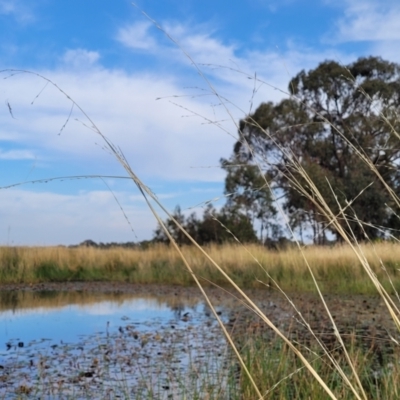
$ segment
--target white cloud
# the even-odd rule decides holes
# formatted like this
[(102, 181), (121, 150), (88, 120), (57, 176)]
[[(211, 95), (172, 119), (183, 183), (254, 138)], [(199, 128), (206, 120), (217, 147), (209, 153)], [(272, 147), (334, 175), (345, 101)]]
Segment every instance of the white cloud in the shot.
[[(191, 167), (218, 165), (219, 158), (230, 152), (233, 140), (213, 127), (201, 126), (202, 118), (182, 118), (182, 114), (190, 114), (165, 100), (156, 101), (157, 97), (183, 94), (182, 89), (171, 78), (152, 75), (130, 75), (117, 71), (90, 69), (80, 73), (64, 71), (43, 72), (48, 76), (77, 101), (109, 139), (121, 148), (134, 169), (142, 176), (155, 177), (171, 180), (195, 180), (216, 181), (222, 179), (222, 172), (218, 171), (214, 174), (202, 169), (193, 170)], [(116, 162), (95, 143), (104, 144), (100, 137), (84, 126), (78, 119), (87, 125), (91, 125), (75, 107), (68, 123), (62, 133), (58, 135), (69, 114), (71, 106), (58, 90), (48, 85), (31, 107), (30, 103), (43, 87), (44, 83), (34, 77), (19, 75), (4, 82), (3, 95), (11, 103), (16, 119), (12, 119), (4, 107), (4, 112), (0, 116), (0, 137), (4, 136), (15, 141), (19, 148), (23, 146), (38, 148), (38, 158), (55, 159), (68, 156), (72, 163), (74, 158), (80, 161), (85, 160), (92, 165), (109, 165), (112, 171)], [(215, 118), (207, 101), (192, 99), (183, 99), (181, 103), (186, 107), (210, 118)]]
[(151, 35), (149, 31), (152, 25), (150, 22), (144, 21), (140, 21), (132, 24), (119, 29), (117, 33), (117, 40), (125, 46), (129, 48), (136, 49), (149, 50), (153, 50), (157, 47), (155, 39)]
[[(215, 96), (195, 97), (208, 92), (196, 89), (183, 89), (182, 70), (174, 76), (174, 68), (169, 75), (158, 73), (129, 73), (101, 68), (96, 63), (99, 58), (98, 53), (80, 49), (67, 51), (64, 59), (88, 64), (86, 68), (74, 69), (63, 65), (63, 69), (41, 72), (49, 77), (84, 109), (94, 122), (113, 143), (121, 148), (133, 168), (141, 177), (178, 181), (222, 181), (225, 173), (216, 168), (198, 168), (219, 166), (219, 159), (230, 155), (237, 131), (236, 123), (250, 110), (250, 100), (254, 103), (253, 110), (261, 101), (282, 99), (284, 94), (266, 85), (257, 84), (257, 91), (253, 96), (254, 82), (245, 75), (231, 69), (202, 67), (212, 79), (217, 91), (231, 102), (222, 107)], [(48, 85), (43, 92), (44, 82), (34, 76), (19, 75), (2, 82), (3, 96), (0, 102), (9, 101), (17, 120), (13, 120), (7, 112), (0, 113), (0, 138), (13, 139), (19, 146), (38, 148), (37, 157), (43, 159), (70, 157), (70, 163), (75, 159), (89, 163), (93, 166), (108, 166), (112, 172), (116, 170), (116, 163), (96, 143), (103, 145), (101, 138), (82, 124), (91, 125), (75, 107), (63, 132), (58, 134), (66, 121), (71, 109), (71, 104), (57, 89)], [(249, 51), (240, 56), (236, 55), (235, 46), (221, 42), (206, 34), (196, 33), (192, 36), (186, 27), (181, 26), (174, 29), (189, 53), (200, 62), (233, 66), (266, 81), (286, 91), (288, 80), (304, 68), (312, 68), (325, 58), (338, 58), (342, 63), (347, 61), (338, 53), (329, 51), (322, 53), (306, 49), (288, 47), (287, 51)], [(194, 74), (193, 86), (209, 90), (205, 82)], [(208, 121), (226, 121), (221, 124), (228, 134)], [(179, 54), (182, 64), (186, 63), (185, 56)], [(40, 93), (33, 106), (29, 103)], [(156, 98), (174, 96), (157, 101)]]
[(331, 41), (345, 42), (368, 41), (400, 40), (400, 3), (390, 0), (385, 2), (370, 0), (359, 0), (355, 1), (346, 1), (345, 4), (344, 16), (337, 22), (335, 35), (329, 34)]
[[(232, 44), (226, 44), (211, 35), (214, 33), (212, 27), (202, 27), (200, 28), (190, 27), (180, 24), (166, 24), (165, 30), (193, 59), (197, 63), (215, 64), (219, 63), (223, 60), (224, 65), (231, 60), (236, 60), (235, 50), (237, 50), (237, 46)], [(182, 61), (184, 59), (180, 53)]]
[[(194, 70), (192, 59), (211, 81), (212, 84), (217, 84), (217, 89), (222, 94), (235, 95), (239, 89), (242, 93), (237, 97), (227, 99), (238, 105), (237, 99), (248, 97), (242, 104), (247, 103), (254, 87), (253, 82), (249, 82), (249, 78), (256, 76), (271, 85), (268, 89), (268, 95), (264, 95), (264, 99), (278, 100), (287, 94), (270, 90), (276, 88), (286, 92), (289, 80), (302, 69), (312, 68), (325, 59), (336, 59), (341, 62), (355, 58), (328, 48), (324, 51), (304, 47), (296, 43), (287, 42), (282, 45), (283, 50), (270, 48), (253, 50), (237, 43), (225, 43), (216, 37), (217, 31), (211, 26), (191, 26), (183, 24), (166, 22), (162, 25), (166, 32), (177, 44), (171, 42), (167, 44), (160, 40), (156, 42), (156, 37), (151, 36), (150, 32), (146, 30), (146, 40), (151, 40), (153, 48), (157, 48), (156, 56), (163, 60), (172, 61), (176, 64), (189, 66)], [(143, 25), (148, 29), (152, 25), (146, 21)], [(188, 59), (183, 53), (182, 50), (192, 58)], [(261, 88), (261, 93), (265, 93), (265, 88)], [(248, 108), (244, 107), (245, 113)]]
[[(0, 190), (0, 197), (2, 206), (0, 213), (3, 227), (0, 231), (0, 243), (5, 244), (24, 245), (22, 244), (39, 245), (76, 244), (88, 239), (105, 242), (118, 241), (124, 242), (137, 240), (113, 196), (109, 191), (91, 191), (68, 195), (45, 192), (40, 193), (21, 189)], [(132, 201), (127, 193), (115, 191), (114, 193), (118, 198), (139, 239), (150, 237), (155, 224), (154, 219), (143, 203)]]
[(35, 156), (33, 152), (29, 150), (18, 150), (4, 151), (0, 149), (0, 159), (5, 160), (28, 160), (35, 159)]
[[(255, 82), (234, 68), (264, 80), (286, 91), (288, 80), (302, 69), (313, 68), (326, 58), (336, 59), (344, 63), (355, 60), (351, 56), (329, 50), (322, 52), (289, 44), (283, 51), (264, 49), (253, 50), (240, 49), (237, 44), (225, 43), (211, 34), (192, 30), (184, 26), (175, 26), (174, 34), (185, 49), (200, 63), (232, 66), (232, 69), (202, 67), (218, 92), (233, 104), (227, 103), (228, 111), (222, 107), (216, 97), (197, 97), (208, 92), (207, 84), (192, 70), (184, 69), (190, 64), (180, 51), (146, 36), (148, 51), (157, 47), (157, 55), (171, 61), (171, 70), (129, 73), (120, 70), (103, 68), (97, 52), (81, 49), (70, 49), (64, 55), (59, 69), (39, 71), (54, 82), (78, 103), (107, 137), (122, 150), (133, 169), (146, 184), (149, 180), (171, 182), (169, 192), (157, 196), (168, 201), (186, 190), (179, 187), (185, 182), (222, 182), (226, 174), (218, 168), (206, 168), (218, 166), (220, 157), (229, 157), (236, 135), (236, 123), (248, 113)], [(4, 154), (24, 155), (29, 158), (34, 147), (37, 164), (57, 165), (57, 176), (62, 165), (68, 176), (68, 166), (81, 165), (92, 173), (124, 174), (110, 155), (101, 149), (102, 139), (90, 129), (91, 124), (75, 106), (64, 130), (59, 134), (71, 111), (71, 104), (59, 90), (33, 75), (20, 75), (5, 80), (1, 79), (0, 108), (0, 137)], [(4, 213), (0, 215), (4, 229), (0, 234), (0, 243), (7, 241), (7, 226), (11, 227), (11, 239), (16, 244), (40, 244), (77, 243), (89, 238), (96, 241), (119, 241), (136, 240), (112, 195), (106, 191), (90, 191), (68, 196), (48, 192), (0, 191)], [(115, 190), (140, 239), (149, 238), (156, 224), (140, 197), (119, 191), (117, 186)], [(279, 101), (284, 94), (266, 85), (257, 84), (253, 100), (255, 109), (261, 101)], [(220, 121), (229, 134), (207, 122)], [(192, 205), (196, 205), (207, 198), (194, 195)], [(5, 101), (11, 104), (16, 119), (11, 118)], [(192, 73), (193, 79), (190, 85), (200, 89), (184, 89)], [(36, 179), (37, 167), (29, 179)]]
[(100, 55), (98, 52), (85, 50), (86, 49), (68, 49), (62, 57), (62, 61), (66, 64), (67, 67), (77, 69), (81, 69), (91, 67), (100, 59)]

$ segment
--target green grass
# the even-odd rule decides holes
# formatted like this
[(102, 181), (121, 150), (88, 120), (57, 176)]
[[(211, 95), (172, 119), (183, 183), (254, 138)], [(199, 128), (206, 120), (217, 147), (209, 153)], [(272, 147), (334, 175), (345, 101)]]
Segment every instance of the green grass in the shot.
[[(283, 400), (290, 399), (330, 399), (324, 390), (311, 375), (301, 362), (288, 347), (278, 339), (266, 340), (259, 335), (248, 337), (242, 348), (242, 352), (245, 362), (265, 399)], [(395, 353), (385, 355), (381, 364), (378, 364), (372, 348), (363, 349), (360, 344), (350, 343), (348, 349), (350, 355), (356, 364), (357, 370), (369, 399), (383, 399), (387, 400), (399, 398), (398, 382), (400, 378), (399, 349), (395, 349)], [(353, 400), (355, 396), (344, 383), (337, 370), (328, 363), (326, 355), (322, 354), (321, 350), (315, 343), (307, 346), (298, 346), (314, 368), (332, 390), (338, 399)], [(241, 374), (240, 391), (244, 399), (252, 399), (257, 398), (252, 386), (244, 374)], [(335, 357), (342, 365), (347, 375), (351, 377), (351, 372), (342, 353), (337, 350), (331, 350)]]

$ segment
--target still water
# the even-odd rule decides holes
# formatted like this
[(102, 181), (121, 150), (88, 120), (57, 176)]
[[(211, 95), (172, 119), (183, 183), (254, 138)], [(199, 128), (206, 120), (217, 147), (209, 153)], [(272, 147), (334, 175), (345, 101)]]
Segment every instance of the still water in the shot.
[(0, 398), (6, 399), (23, 398), (59, 399), (64, 398), (84, 399), (139, 398), (180, 398), (210, 395), (216, 398), (222, 398), (227, 386), (228, 350), (219, 328), (205, 304), (198, 300), (148, 296), (72, 293), (45, 292), (41, 293), (23, 292), (0, 293)]

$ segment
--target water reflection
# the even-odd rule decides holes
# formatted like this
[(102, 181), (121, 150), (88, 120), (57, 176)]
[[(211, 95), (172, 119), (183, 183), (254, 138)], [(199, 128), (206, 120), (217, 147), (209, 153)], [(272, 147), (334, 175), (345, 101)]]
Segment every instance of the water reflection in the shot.
[(73, 292), (12, 292), (0, 294), (0, 397), (10, 399), (22, 393), (27, 398), (55, 399), (73, 394), (75, 399), (84, 398), (109, 398), (129, 394), (128, 398), (146, 398), (150, 393), (157, 394), (156, 398), (167, 398), (172, 395), (193, 397), (212, 392), (218, 386), (219, 399), (226, 386), (226, 372), (222, 378), (221, 373), (226, 362), (226, 346), (218, 327), (205, 306), (197, 300), (149, 296), (139, 297), (121, 293), (110, 294)]
[(69, 305), (77, 305), (81, 306), (93, 304), (103, 301), (111, 301), (115, 303), (120, 304), (126, 300), (130, 300), (135, 298), (152, 300), (162, 305), (166, 305), (172, 308), (176, 307), (196, 305), (199, 301), (198, 298), (190, 296), (181, 297), (173, 295), (161, 295), (145, 294), (135, 295), (118, 291), (110, 292), (70, 291), (51, 291), (47, 290), (39, 291), (22, 291), (14, 290), (12, 291), (0, 291), (0, 312), (4, 310), (19, 311), (24, 309), (43, 308), (55, 309), (61, 307)]
[(56, 342), (61, 341), (74, 341), (80, 335), (100, 333), (107, 327), (111, 329), (118, 327), (123, 317), (129, 317), (136, 324), (146, 326), (146, 323), (158, 321), (166, 323), (172, 319), (180, 319), (181, 313), (191, 308), (195, 313), (199, 313), (199, 305), (188, 307), (182, 305), (170, 307), (164, 302), (154, 299), (133, 298), (120, 301), (99, 301), (95, 303), (81, 305), (77, 304), (60, 306), (55, 308), (45, 307), (23, 308), (24, 309), (15, 308), (11, 310), (0, 312), (0, 344), (4, 344), (11, 339), (17, 339), (25, 341), (49, 338)]

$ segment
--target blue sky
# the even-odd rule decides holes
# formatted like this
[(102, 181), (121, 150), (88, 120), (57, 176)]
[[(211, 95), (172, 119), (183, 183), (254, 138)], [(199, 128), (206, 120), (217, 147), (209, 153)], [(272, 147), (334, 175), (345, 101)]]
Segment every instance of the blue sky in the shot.
[[(278, 101), (284, 97), (288, 81), (301, 70), (314, 68), (326, 58), (347, 64), (362, 56), (374, 55), (400, 63), (400, 5), (398, 1), (352, 0), (280, 0), (216, 1), (138, 0), (135, 6), (124, 0), (52, 0), (0, 0), (0, 69), (22, 69), (41, 74), (54, 82), (78, 103), (112, 142), (121, 148), (135, 173), (152, 189), (170, 211), (179, 203), (185, 212), (200, 211), (202, 202), (219, 198), (216, 207), (223, 205), (223, 172), (218, 167), (220, 157), (229, 157), (236, 137), (236, 123), (263, 101)], [(87, 120), (75, 107), (63, 131), (72, 105), (58, 90), (34, 75), (1, 73), (0, 81), (0, 186), (32, 180), (62, 176), (91, 175), (125, 176), (124, 172), (113, 157), (103, 150), (100, 137), (87, 127)], [(75, 244), (87, 239), (104, 242), (115, 241), (122, 242), (149, 239), (157, 225), (132, 182), (115, 178), (55, 181), (22, 185), (0, 191), (0, 244), (31, 245)], [(226, 101), (222, 104), (179, 47), (187, 52), (216, 90)], [(158, 23), (174, 40), (169, 39), (142, 12)], [(133, 233), (114, 197), (118, 198), (133, 228)], [(254, 74), (265, 82), (254, 87)], [(12, 107), (13, 117), (9, 113), (8, 104)]]

